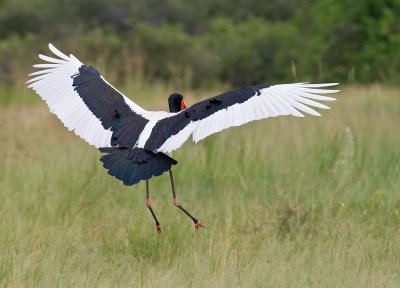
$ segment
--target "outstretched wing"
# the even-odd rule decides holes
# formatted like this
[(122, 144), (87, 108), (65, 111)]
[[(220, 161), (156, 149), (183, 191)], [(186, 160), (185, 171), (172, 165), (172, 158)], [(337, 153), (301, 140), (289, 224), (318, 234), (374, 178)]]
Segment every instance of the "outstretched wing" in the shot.
[(320, 116), (320, 114), (312, 108), (330, 109), (329, 107), (316, 101), (332, 101), (336, 99), (320, 95), (338, 92), (339, 90), (324, 89), (327, 87), (337, 85), (337, 83), (316, 84), (300, 83), (295, 84), (286, 84), (270, 86), (266, 85), (259, 85), (236, 89), (197, 103), (186, 109), (174, 115), (157, 122), (144, 148), (150, 150), (156, 150), (160, 152), (168, 153), (178, 148), (192, 135), (195, 143), (212, 134), (227, 128), (241, 125), (251, 121), (283, 115), (292, 115), (298, 117), (303, 117), (302, 112), (316, 116)]
[(35, 77), (28, 81), (29, 85), (47, 104), (51, 112), (59, 118), (67, 128), (95, 147), (108, 147), (116, 145), (130, 148), (134, 146), (143, 128), (152, 116), (154, 112), (147, 111), (137, 105), (108, 83), (95, 68), (85, 65), (72, 55), (67, 56), (50, 44), (49, 48), (57, 58), (41, 55), (38, 56), (47, 63), (33, 66), (41, 69), (29, 75)]

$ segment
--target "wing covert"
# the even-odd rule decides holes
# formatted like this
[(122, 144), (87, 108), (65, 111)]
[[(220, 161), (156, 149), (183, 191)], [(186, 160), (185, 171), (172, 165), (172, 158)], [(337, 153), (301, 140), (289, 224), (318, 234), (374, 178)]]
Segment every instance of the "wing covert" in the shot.
[(178, 148), (192, 135), (195, 143), (210, 135), (230, 127), (238, 126), (256, 120), (283, 115), (292, 115), (298, 117), (304, 117), (303, 113), (319, 116), (321, 115), (312, 108), (329, 109), (329, 107), (316, 101), (335, 101), (335, 98), (320, 95), (325, 94), (335, 93), (340, 90), (325, 89), (338, 83), (313, 84), (303, 83), (297, 83), (293, 84), (285, 84), (269, 86), (265, 85), (250, 86), (230, 91), (195, 104), (184, 110), (159, 121), (154, 128), (152, 134), (146, 144), (145, 148), (162, 152), (169, 153)]
[(85, 65), (72, 55), (67, 56), (50, 44), (49, 48), (57, 58), (42, 55), (38, 57), (48, 63), (33, 65), (39, 70), (30, 74), (33, 78), (28, 81), (29, 85), (47, 104), (51, 112), (55, 114), (67, 128), (95, 147), (107, 147), (118, 145), (125, 147), (133, 147), (143, 128), (151, 117), (153, 112), (147, 111), (136, 104), (108, 83), (95, 68)]

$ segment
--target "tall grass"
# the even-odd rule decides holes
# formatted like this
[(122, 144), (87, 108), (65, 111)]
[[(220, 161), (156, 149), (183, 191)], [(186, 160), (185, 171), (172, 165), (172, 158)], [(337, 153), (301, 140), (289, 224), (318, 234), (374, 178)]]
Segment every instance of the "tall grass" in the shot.
[[(153, 221), (145, 205), (145, 188), (143, 183), (129, 188), (108, 176), (98, 160), (99, 153), (63, 127), (42, 103), (11, 101), (0, 110), (0, 249), (0, 287), (398, 287), (400, 271), (400, 188), (400, 99), (398, 90), (375, 86), (371, 87), (345, 87), (330, 111), (324, 111), (322, 118), (309, 117), (302, 119), (283, 117), (256, 122), (217, 134), (197, 144), (188, 143), (173, 155), (180, 162), (174, 169), (179, 200), (207, 226), (197, 233), (188, 218), (172, 205), (168, 175), (151, 179), (150, 186), (153, 206), (162, 226), (163, 234), (157, 235)], [(138, 103), (146, 107), (166, 108), (166, 93), (161, 89), (147, 92), (131, 87), (127, 94), (134, 95)], [(31, 94), (17, 92), (0, 98), (38, 97)], [(212, 91), (199, 96), (211, 96)]]

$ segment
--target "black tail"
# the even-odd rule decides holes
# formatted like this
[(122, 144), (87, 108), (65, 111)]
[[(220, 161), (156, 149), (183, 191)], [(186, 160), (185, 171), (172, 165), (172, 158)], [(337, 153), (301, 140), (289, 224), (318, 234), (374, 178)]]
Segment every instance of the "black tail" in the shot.
[(141, 148), (133, 148), (133, 149), (114, 147), (98, 149), (102, 152), (107, 154), (101, 156), (100, 160), (103, 162), (103, 167), (108, 170), (108, 174), (113, 176), (122, 181), (126, 185), (133, 185), (142, 180), (146, 180), (154, 176), (158, 176), (171, 169), (172, 165), (177, 164), (177, 161), (162, 153), (154, 153)]

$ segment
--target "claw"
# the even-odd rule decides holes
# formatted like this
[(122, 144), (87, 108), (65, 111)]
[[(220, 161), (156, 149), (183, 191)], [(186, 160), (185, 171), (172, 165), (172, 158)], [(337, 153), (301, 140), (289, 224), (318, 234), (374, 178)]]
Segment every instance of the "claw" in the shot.
[(158, 223), (156, 226), (158, 234), (162, 234), (161, 227), (160, 223), (159, 225)]
[(200, 221), (196, 220), (195, 225), (195, 229), (198, 230), (199, 230), (199, 229), (204, 227), (205, 229), (205, 227)]

